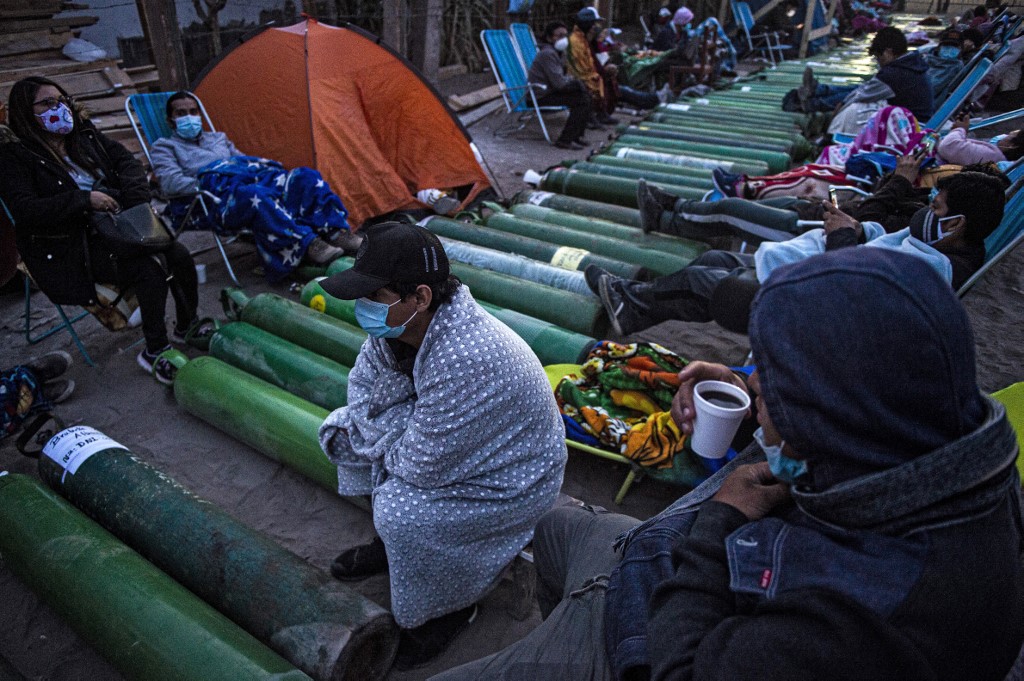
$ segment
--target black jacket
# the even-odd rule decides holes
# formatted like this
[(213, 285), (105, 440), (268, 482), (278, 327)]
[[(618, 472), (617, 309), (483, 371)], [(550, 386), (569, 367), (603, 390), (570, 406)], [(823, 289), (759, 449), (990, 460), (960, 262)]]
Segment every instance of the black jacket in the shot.
[(910, 110), (922, 125), (934, 114), (934, 103), (931, 84), (928, 74), (928, 65), (917, 51), (906, 53), (878, 70), (876, 77), (890, 87), (896, 95), (888, 103), (892, 105), (905, 107)]
[[(69, 172), (45, 150), (30, 142), (20, 141), (8, 132), (0, 137), (0, 196), (14, 217), (16, 240), (19, 252), (35, 281), (53, 302), (59, 304), (94, 304), (95, 290), (89, 267), (90, 258), (114, 257), (97, 243), (88, 244), (90, 206), (89, 191), (79, 189)], [(103, 176), (103, 190), (117, 200), (123, 209), (151, 200), (144, 168), (128, 150), (85, 123), (79, 133), (83, 151), (96, 162)]]

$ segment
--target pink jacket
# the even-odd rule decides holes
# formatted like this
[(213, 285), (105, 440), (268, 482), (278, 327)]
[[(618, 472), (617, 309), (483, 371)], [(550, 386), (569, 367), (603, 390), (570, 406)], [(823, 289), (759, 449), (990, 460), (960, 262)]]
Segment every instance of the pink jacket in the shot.
[(966, 165), (985, 162), (1001, 162), (1007, 160), (1001, 150), (994, 144), (985, 141), (967, 138), (965, 129), (955, 128), (943, 137), (939, 143), (937, 149), (938, 154), (945, 163), (957, 165)]

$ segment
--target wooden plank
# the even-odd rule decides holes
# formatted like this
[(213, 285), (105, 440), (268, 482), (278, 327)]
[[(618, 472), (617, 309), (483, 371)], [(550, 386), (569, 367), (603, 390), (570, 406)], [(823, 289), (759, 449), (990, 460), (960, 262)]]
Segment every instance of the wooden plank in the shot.
[(13, 35), (0, 35), (0, 55), (8, 56), (56, 49), (60, 49), (67, 43), (71, 36), (70, 32), (53, 33), (45, 30), (20, 33)]
[(450, 95), (447, 100), (449, 106), (456, 111), (460, 111), (474, 107), (501, 96), (501, 92), (498, 85), (494, 85), (463, 95)]
[(438, 75), (439, 80), (445, 80), (455, 76), (462, 75), (468, 73), (468, 67), (463, 64), (454, 64), (445, 66), (439, 68)]
[(119, 114), (115, 113), (96, 115), (90, 115), (89, 120), (99, 129), (104, 132), (118, 128), (130, 128), (130, 122), (128, 117), (123, 111)]
[(45, 30), (53, 28), (66, 30), (90, 26), (98, 22), (98, 17), (85, 15), (77, 16), (28, 19), (11, 20), (0, 23), (0, 34), (11, 34), (36, 30)]
[(110, 59), (101, 60), (89, 63), (77, 62), (62, 57), (53, 59), (28, 59), (24, 57), (11, 57), (4, 59), (0, 59), (0, 76), (2, 83), (9, 84), (26, 77), (44, 73), (51, 78), (58, 75), (75, 73), (95, 70), (117, 65), (116, 60)]
[(120, 112), (124, 112), (124, 108), (126, 97), (125, 93), (116, 95), (86, 100), (82, 103), (91, 116)]
[(782, 2), (784, 0), (768, 0), (770, 1), (755, 12), (752, 13), (755, 22), (768, 13)]
[(468, 127), (499, 110), (503, 108), (503, 100), (496, 100), (483, 105), (458, 117), (464, 126)]

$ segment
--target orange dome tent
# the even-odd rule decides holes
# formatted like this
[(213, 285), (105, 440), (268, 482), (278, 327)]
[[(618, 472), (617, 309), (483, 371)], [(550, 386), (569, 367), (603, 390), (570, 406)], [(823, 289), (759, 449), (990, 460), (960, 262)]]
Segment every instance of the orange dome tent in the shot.
[(471, 151), (469, 134), (441, 100), (436, 92), (408, 62), (359, 28), (327, 26), (310, 19), (286, 28), (267, 28), (233, 48), (203, 73), (195, 89), (219, 129), (225, 132), (243, 153), (275, 159), (289, 168), (304, 166), (317, 168), (344, 202), (354, 228), (367, 219), (398, 209), (424, 206), (413, 197), (419, 189), (459, 187), (464, 205), (490, 184)]

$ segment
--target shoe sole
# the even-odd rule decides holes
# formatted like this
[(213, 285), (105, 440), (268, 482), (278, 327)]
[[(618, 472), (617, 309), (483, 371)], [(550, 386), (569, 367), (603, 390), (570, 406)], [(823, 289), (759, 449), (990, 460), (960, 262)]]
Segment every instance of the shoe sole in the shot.
[(626, 336), (617, 318), (616, 312), (614, 311), (615, 307), (611, 301), (608, 291), (608, 277), (604, 277), (599, 282), (599, 296), (604, 307), (610, 323), (617, 335), (622, 336)]

